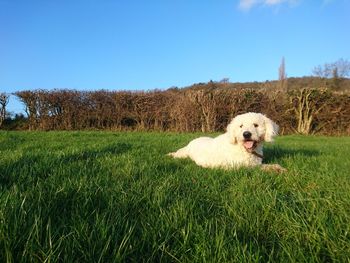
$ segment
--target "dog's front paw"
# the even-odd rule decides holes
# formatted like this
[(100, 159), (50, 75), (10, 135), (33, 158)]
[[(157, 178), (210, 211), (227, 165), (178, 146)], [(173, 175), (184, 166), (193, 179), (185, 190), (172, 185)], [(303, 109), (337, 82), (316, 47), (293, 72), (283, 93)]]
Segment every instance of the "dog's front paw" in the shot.
[(282, 173), (287, 172), (287, 169), (284, 168), (278, 164), (263, 164), (261, 168), (263, 171), (272, 172)]

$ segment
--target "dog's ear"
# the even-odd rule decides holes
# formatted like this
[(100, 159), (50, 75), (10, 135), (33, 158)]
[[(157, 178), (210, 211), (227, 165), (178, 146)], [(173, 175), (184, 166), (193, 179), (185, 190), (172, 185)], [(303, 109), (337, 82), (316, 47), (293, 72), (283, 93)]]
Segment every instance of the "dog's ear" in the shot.
[(270, 119), (264, 116), (265, 126), (265, 135), (264, 140), (267, 142), (273, 142), (273, 138), (277, 135), (279, 130), (279, 126), (274, 122)]
[(229, 136), (230, 143), (235, 144), (237, 144), (237, 140), (234, 129), (234, 120), (232, 120), (227, 127), (227, 132)]

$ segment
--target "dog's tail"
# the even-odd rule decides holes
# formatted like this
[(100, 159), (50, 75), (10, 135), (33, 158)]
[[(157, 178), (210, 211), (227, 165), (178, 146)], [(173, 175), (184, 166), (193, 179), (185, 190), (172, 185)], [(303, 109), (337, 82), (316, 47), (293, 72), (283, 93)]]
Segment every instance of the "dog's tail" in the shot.
[(175, 152), (168, 153), (167, 155), (172, 157), (175, 158), (185, 158), (189, 157), (187, 147), (184, 147)]

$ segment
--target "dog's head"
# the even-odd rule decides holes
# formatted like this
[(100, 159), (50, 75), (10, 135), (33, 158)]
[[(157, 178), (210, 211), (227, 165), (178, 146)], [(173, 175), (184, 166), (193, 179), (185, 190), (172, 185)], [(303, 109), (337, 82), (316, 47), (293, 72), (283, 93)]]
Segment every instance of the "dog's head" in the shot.
[(279, 129), (278, 125), (264, 115), (260, 113), (251, 113), (251, 112), (236, 116), (230, 123), (227, 128), (227, 129), (231, 143), (235, 144), (239, 144), (243, 145), (245, 149), (249, 152), (253, 152), (258, 145), (264, 141), (269, 142), (273, 142), (273, 137), (277, 135)]

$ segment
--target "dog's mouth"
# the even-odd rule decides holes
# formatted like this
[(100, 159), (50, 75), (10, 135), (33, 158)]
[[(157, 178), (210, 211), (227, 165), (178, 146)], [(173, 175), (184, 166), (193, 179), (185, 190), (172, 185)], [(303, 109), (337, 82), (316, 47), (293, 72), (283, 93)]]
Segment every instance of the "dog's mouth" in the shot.
[(258, 142), (254, 140), (245, 140), (243, 143), (244, 148), (249, 152), (255, 151), (254, 150), (257, 146)]

